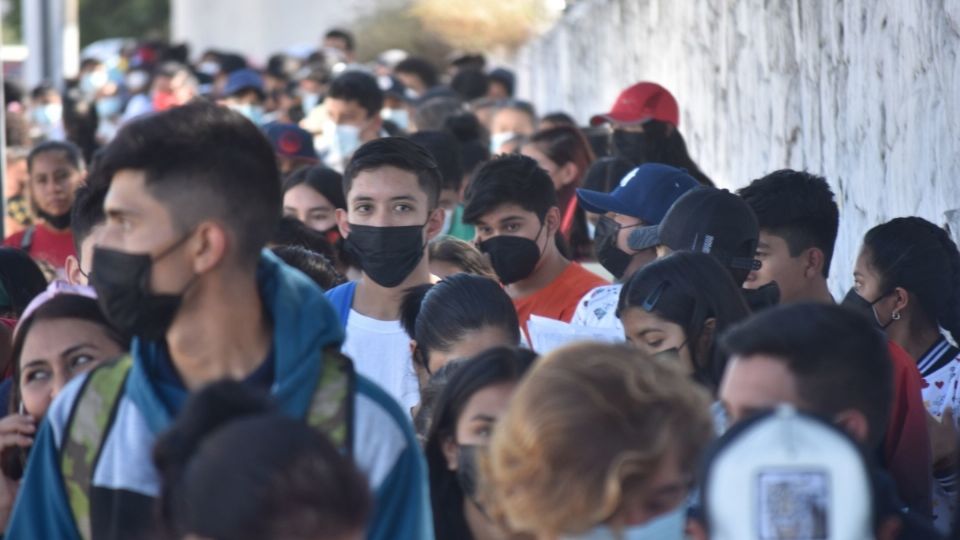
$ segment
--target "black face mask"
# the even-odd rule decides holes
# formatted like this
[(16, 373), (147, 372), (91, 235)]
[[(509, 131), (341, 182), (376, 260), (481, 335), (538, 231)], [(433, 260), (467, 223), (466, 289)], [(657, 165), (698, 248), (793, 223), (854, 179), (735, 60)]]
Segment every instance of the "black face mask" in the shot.
[(648, 149), (648, 137), (642, 132), (634, 132), (618, 129), (613, 131), (610, 140), (610, 149), (612, 154), (633, 163), (640, 163), (648, 161), (647, 157)]
[(871, 303), (859, 295), (854, 288), (851, 288), (845, 296), (842, 302), (843, 306), (858, 312), (868, 318), (879, 330), (884, 331), (895, 321), (899, 319), (899, 315), (894, 315), (889, 322), (885, 325), (881, 323), (874, 307), (876, 303), (880, 301), (891, 293), (883, 294)]
[(382, 287), (391, 288), (398, 286), (412, 273), (423, 257), (425, 245), (423, 234), (424, 225), (389, 227), (378, 227), (350, 224), (350, 235), (344, 241), (344, 248), (358, 261), (364, 274)]
[(632, 260), (632, 256), (616, 246), (619, 232), (623, 226), (607, 216), (601, 216), (596, 226), (595, 243), (595, 252), (598, 262), (617, 279), (621, 279)]
[(464, 495), (468, 498), (476, 503), (476, 496), (478, 485), (478, 477), (477, 454), (483, 447), (476, 445), (458, 445), (459, 449), (458, 456), (458, 464), (456, 473), (458, 483)]
[(55, 229), (60, 230), (65, 230), (69, 228), (71, 224), (71, 211), (59, 216), (52, 215), (38, 208), (35, 208), (35, 212), (38, 217)]
[(94, 248), (93, 267), (95, 271), (90, 273), (90, 281), (97, 293), (100, 306), (109, 322), (126, 336), (137, 336), (150, 342), (163, 338), (173, 321), (182, 302), (183, 295), (192, 285), (195, 278), (191, 280), (180, 294), (157, 294), (150, 291), (152, 268), (155, 263), (181, 246), (191, 235), (187, 235), (154, 257), (147, 254), (133, 254), (100, 247)]
[(494, 269), (502, 284), (507, 285), (526, 279), (533, 273), (542, 255), (538, 242), (543, 226), (535, 240), (517, 236), (505, 235), (500, 235), (479, 243), (477, 247), (483, 253), (487, 254)]

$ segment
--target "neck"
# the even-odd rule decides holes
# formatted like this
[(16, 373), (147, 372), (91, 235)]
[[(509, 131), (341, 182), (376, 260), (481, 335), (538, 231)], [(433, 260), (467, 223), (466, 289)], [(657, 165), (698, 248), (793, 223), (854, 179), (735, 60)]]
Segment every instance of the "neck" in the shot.
[(563, 256), (556, 247), (552, 236), (550, 236), (544, 253), (533, 273), (525, 279), (509, 285), (505, 289), (509, 296), (514, 299), (524, 298), (537, 292), (552, 283), (569, 266), (570, 261)]
[(916, 362), (942, 337), (939, 330), (935, 324), (919, 324), (909, 314), (904, 314), (901, 320), (893, 322), (887, 329), (887, 337), (896, 343), (908, 353)]
[(409, 288), (425, 284), (431, 283), (431, 276), (429, 272), (429, 262), (426, 254), (415, 269), (400, 285), (390, 288), (383, 287), (372, 280), (364, 274), (358, 282), (352, 309), (363, 315), (378, 320), (390, 321), (399, 319), (400, 308), (404, 295)]
[(788, 301), (803, 302), (811, 302), (832, 305), (836, 302), (829, 290), (826, 279), (819, 277), (809, 282), (808, 285), (798, 298), (788, 299)]
[(197, 282), (196, 296), (190, 299), (192, 306), (183, 306), (166, 336), (169, 351), (173, 363), (188, 389), (194, 390), (207, 383), (224, 378), (242, 379), (254, 371), (269, 354), (272, 338), (272, 327), (264, 312), (254, 273), (218, 280), (216, 276), (210, 276), (201, 291)]

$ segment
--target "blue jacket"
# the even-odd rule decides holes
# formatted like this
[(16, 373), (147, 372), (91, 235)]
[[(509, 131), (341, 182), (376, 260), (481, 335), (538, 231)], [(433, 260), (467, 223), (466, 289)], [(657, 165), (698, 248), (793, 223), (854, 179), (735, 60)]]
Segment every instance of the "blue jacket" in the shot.
[[(95, 538), (132, 538), (131, 533), (149, 526), (155, 500), (162, 485), (150, 458), (155, 437), (169, 426), (188, 394), (186, 389), (157, 376), (169, 362), (163, 344), (134, 340), (132, 351), (134, 360), (112, 427), (107, 436), (94, 472), (91, 516)], [(374, 384), (358, 375), (355, 394), (353, 455), (359, 467), (367, 476), (375, 496), (374, 514), (368, 528), (369, 539), (432, 540), (433, 534), (425, 464), (409, 421), (394, 400)], [(264, 252), (256, 275), (265, 307), (274, 322), (273, 352), (274, 376), (271, 392), (283, 412), (296, 418), (304, 418), (320, 369), (321, 349), (339, 345), (344, 337), (339, 320), (319, 289), (302, 274), (285, 266), (274, 255)], [(37, 435), (5, 538), (80, 538), (67, 502), (58, 456), (64, 428), (83, 382), (83, 375), (67, 385), (55, 401)]]

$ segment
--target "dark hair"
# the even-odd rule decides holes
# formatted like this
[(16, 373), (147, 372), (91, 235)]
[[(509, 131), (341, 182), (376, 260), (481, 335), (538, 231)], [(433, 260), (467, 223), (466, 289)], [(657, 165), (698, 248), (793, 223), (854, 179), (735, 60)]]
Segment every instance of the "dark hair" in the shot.
[(19, 322), (12, 344), (11, 360), (13, 364), (13, 382), (10, 393), (9, 413), (17, 413), (21, 401), (20, 380), (20, 358), (26, 338), (33, 326), (40, 322), (53, 320), (68, 319), (79, 319), (96, 324), (103, 328), (104, 335), (124, 350), (129, 349), (129, 341), (107, 321), (95, 299), (77, 294), (66, 293), (57, 295), (44, 303), (24, 319)]
[(66, 141), (45, 141), (33, 147), (30, 151), (27, 157), (28, 172), (32, 172), (33, 168), (33, 164), (37, 156), (47, 153), (54, 152), (62, 153), (72, 168), (80, 171), (84, 170), (84, 163), (83, 154), (80, 148), (72, 142)]
[(495, 280), (471, 274), (462, 273), (450, 276), (435, 285), (422, 285), (407, 290), (401, 304), (401, 324), (411, 338), (417, 342), (417, 350), (413, 360), (430, 372), (428, 359), (431, 352), (436, 351), (444, 352), (449, 350), (469, 332), (489, 327), (501, 328), (514, 344), (520, 342), (519, 321), (512, 300)]
[(332, 537), (363, 528), (371, 509), (371, 497), (366, 481), (350, 460), (341, 454), (322, 433), (299, 420), (282, 415), (264, 395), (247, 385), (234, 381), (221, 381), (210, 385), (191, 397), (171, 428), (159, 438), (154, 449), (153, 458), (163, 482), (159, 505), (163, 530), (178, 539), (190, 534), (213, 538), (250, 539), (273, 538), (312, 538), (322, 532)]
[(504, 86), (508, 96), (513, 96), (515, 91), (515, 75), (510, 71), (502, 68), (492, 69), (488, 76), (491, 83), (498, 83)]
[(447, 263), (462, 269), (464, 273), (476, 275), (496, 280), (497, 276), (489, 261), (475, 246), (461, 239), (451, 236), (445, 236), (430, 243), (428, 247), (429, 260)]
[(636, 165), (651, 162), (661, 163), (684, 169), (695, 179), (703, 185), (714, 186), (713, 182), (708, 176), (704, 174), (690, 156), (683, 138), (679, 131), (671, 124), (656, 120), (651, 120), (644, 123), (642, 135), (644, 141), (640, 155), (620, 156), (631, 161)]
[(475, 113), (467, 111), (461, 111), (446, 118), (444, 125), (444, 129), (452, 134), (460, 143), (464, 143), (481, 140), (486, 138), (486, 132)]
[(608, 193), (614, 190), (619, 184), (625, 175), (635, 168), (633, 164), (619, 157), (603, 157), (594, 161), (587, 171), (582, 184), (584, 189)]
[(542, 222), (550, 209), (558, 205), (557, 196), (552, 181), (547, 173), (531, 158), (517, 154), (500, 155), (482, 165), (475, 174), (466, 192), (466, 203), (463, 215), (463, 222), (471, 224), (475, 224), (486, 214), (502, 204), (516, 203), (525, 210), (535, 213)]
[(463, 100), (468, 102), (478, 98), (486, 96), (489, 86), (489, 77), (480, 69), (472, 68), (460, 69), (451, 81), (450, 86)]
[(430, 210), (437, 208), (442, 182), (439, 169), (430, 152), (423, 147), (407, 138), (397, 137), (387, 137), (370, 141), (357, 149), (345, 170), (343, 181), (343, 190), (345, 195), (349, 195), (353, 180), (361, 172), (387, 166), (394, 167), (415, 174), (420, 187), (427, 195)]
[(463, 172), (461, 160), (461, 146), (458, 140), (450, 133), (439, 131), (419, 131), (409, 136), (409, 139), (425, 148), (433, 157), (438, 167), (442, 180), (442, 188), (458, 191), (463, 181)]
[(865, 414), (870, 430), (868, 448), (877, 448), (885, 433), (893, 397), (893, 381), (892, 366), (886, 341), (866, 317), (844, 307), (818, 304), (789, 304), (768, 309), (728, 331), (721, 339), (721, 348), (726, 355), (748, 356), (760, 354), (782, 360), (795, 379), (798, 398), (815, 413), (830, 417), (844, 410), (853, 408)]
[(463, 143), (461, 148), (462, 152), (462, 168), (466, 176), (472, 177), (481, 165), (489, 160), (491, 156), (488, 144), (484, 144), (478, 140), (473, 140)]
[(71, 211), (70, 227), (72, 231), (75, 250), (78, 260), (82, 257), (81, 246), (90, 234), (93, 228), (104, 223), (106, 218), (103, 209), (103, 205), (107, 190), (101, 186), (94, 188), (85, 185), (77, 188), (75, 192), (75, 199)]
[(756, 180), (737, 192), (756, 213), (760, 228), (784, 239), (789, 249), (791, 257), (797, 257), (805, 250), (815, 247), (824, 253), (823, 278), (828, 276), (839, 225), (839, 211), (832, 192), (825, 178), (805, 172), (784, 169), (776, 171)]
[(19, 318), (34, 298), (46, 289), (48, 283), (38, 265), (22, 250), (11, 247), (0, 247), (0, 282), (9, 300), (5, 306), (0, 306), (0, 311), (13, 315), (13, 318)]
[(439, 78), (436, 68), (427, 60), (419, 57), (408, 57), (397, 64), (394, 68), (394, 73), (406, 73), (411, 74), (419, 78), (427, 89), (437, 85)]
[(864, 248), (869, 251), (869, 264), (881, 276), (881, 292), (888, 293), (898, 286), (904, 288), (915, 298), (924, 314), (949, 333), (955, 341), (960, 339), (960, 254), (956, 245), (945, 230), (924, 219), (917, 217), (895, 218), (870, 230), (864, 236)]
[(111, 182), (115, 174), (122, 169), (135, 169), (144, 171), (148, 188), (171, 212), (175, 225), (184, 232), (205, 219), (215, 218), (224, 221), (236, 237), (236, 254), (243, 263), (254, 263), (273, 232), (281, 214), (282, 200), (277, 162), (272, 146), (257, 127), (241, 115), (227, 108), (199, 101), (136, 119), (125, 125), (104, 151), (91, 174), (91, 185)]
[(347, 51), (353, 52), (355, 48), (355, 41), (353, 35), (345, 29), (335, 28), (328, 31), (325, 35), (325, 39), (339, 39), (345, 42)]
[(339, 285), (348, 282), (346, 278), (339, 273), (329, 259), (323, 255), (300, 246), (286, 245), (272, 248), (273, 253), (290, 266), (302, 272), (324, 291), (329, 290)]
[(443, 96), (438, 96), (425, 99), (416, 106), (413, 120), (418, 130), (425, 131), (435, 131), (447, 129), (450, 119), (462, 115), (465, 111), (463, 104), (457, 97)]
[(459, 539), (468, 540), (473, 538), (463, 513), (464, 495), (458, 483), (455, 471), (449, 470), (443, 448), (445, 440), (456, 438), (456, 424), (465, 407), (472, 396), (484, 388), (494, 385), (519, 381), (536, 360), (536, 354), (529, 350), (503, 347), (498, 347), (486, 351), (463, 363), (450, 377), (436, 402), (424, 451), (429, 471), (429, 480), (435, 532), (438, 539)]
[[(553, 162), (560, 166), (573, 162), (579, 169), (580, 179), (584, 175), (595, 158), (588, 142), (578, 128), (571, 126), (558, 126), (537, 132), (528, 139), (525, 144), (534, 146)], [(576, 186), (579, 187), (579, 178)]]
[(541, 123), (551, 123), (559, 125), (564, 125), (573, 127), (577, 127), (577, 123), (573, 117), (564, 112), (557, 111), (557, 112), (548, 113), (541, 118)]
[(338, 172), (322, 164), (308, 167), (301, 168), (289, 174), (283, 181), (282, 190), (284, 194), (291, 189), (300, 185), (305, 185), (322, 195), (336, 208), (346, 209), (346, 202), (343, 190), (343, 176)]
[[(695, 252), (675, 252), (642, 268), (630, 278), (621, 291), (616, 314), (620, 318), (629, 309), (642, 309), (681, 326), (684, 331), (694, 367), (694, 379), (714, 390), (718, 387), (725, 367), (726, 360), (716, 345), (718, 337), (724, 330), (749, 316), (750, 312), (739, 287), (716, 259), (706, 254)], [(708, 350), (700, 351), (698, 341), (705, 329), (705, 322), (710, 318), (716, 319), (713, 337)]]
[(497, 111), (504, 110), (515, 110), (526, 114), (530, 119), (532, 124), (536, 127), (537, 121), (536, 109), (531, 102), (515, 99), (508, 99), (498, 102), (497, 107)]
[(330, 98), (356, 102), (367, 112), (368, 118), (378, 117), (383, 106), (384, 97), (383, 93), (374, 77), (364, 72), (354, 70), (344, 72), (338, 76), (330, 83), (326, 97)]
[(328, 242), (326, 236), (322, 232), (312, 229), (296, 218), (291, 216), (282, 216), (270, 241), (271, 247), (300, 247), (326, 257), (333, 261), (335, 257), (333, 248)]
[(413, 420), (414, 428), (421, 446), (425, 445), (437, 401), (452, 374), (456, 371), (470, 359), (451, 360), (444, 364), (434, 373), (430, 375), (426, 383), (420, 387), (420, 402), (417, 407)]

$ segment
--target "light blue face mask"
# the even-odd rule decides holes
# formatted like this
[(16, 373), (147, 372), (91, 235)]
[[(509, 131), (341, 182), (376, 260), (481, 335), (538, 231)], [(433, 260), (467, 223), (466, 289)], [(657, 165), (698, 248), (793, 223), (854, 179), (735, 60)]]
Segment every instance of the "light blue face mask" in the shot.
[(517, 136), (517, 134), (513, 132), (504, 132), (500, 133), (492, 134), (490, 141), (490, 149), (491, 155), (496, 155), (499, 153), (501, 146)]
[(619, 531), (605, 525), (600, 525), (580, 535), (566, 536), (560, 536), (561, 540), (684, 540), (686, 537), (684, 533), (686, 518), (686, 506), (681, 504), (677, 509), (667, 514), (659, 516), (654, 519), (643, 524), (624, 528)]
[(309, 116), (309, 115), (313, 110), (320, 102), (321, 94), (313, 93), (303, 93), (301, 96), (302, 109), (305, 115)]
[(230, 108), (241, 114), (253, 123), (258, 126), (262, 123), (263, 117), (263, 110), (262, 106), (247, 103), (243, 104), (230, 105)]
[(102, 98), (96, 102), (96, 109), (98, 118), (105, 119), (119, 115), (122, 111), (122, 107), (123, 103), (121, 98), (117, 96), (111, 96)]
[(404, 131), (407, 131), (409, 127), (409, 115), (407, 110), (401, 109), (383, 109), (381, 112), (381, 117), (386, 121), (391, 121), (399, 128)]

